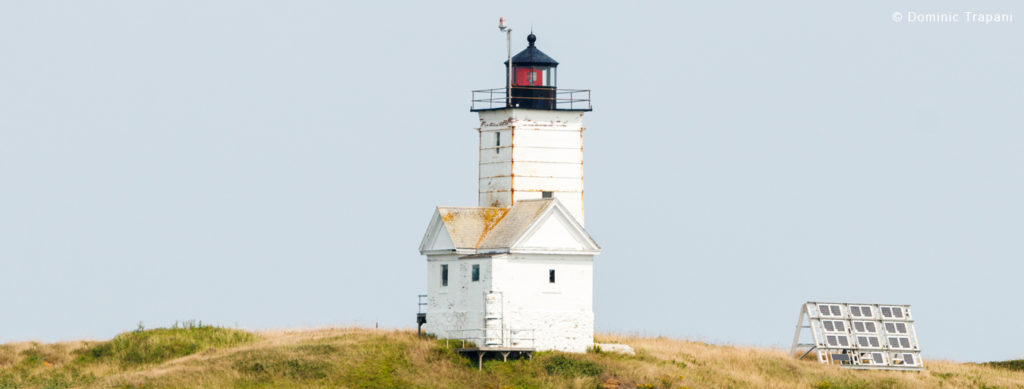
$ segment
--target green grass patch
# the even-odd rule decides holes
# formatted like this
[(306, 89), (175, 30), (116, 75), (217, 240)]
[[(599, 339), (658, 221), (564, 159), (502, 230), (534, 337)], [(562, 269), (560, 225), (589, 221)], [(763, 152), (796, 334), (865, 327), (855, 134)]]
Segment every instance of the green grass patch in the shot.
[[(501, 359), (495, 359), (485, 360), (483, 364), (483, 373), (482, 377), (488, 377), (480, 381), (481, 384), (485, 383), (492, 384), (496, 388), (521, 388), (528, 389), (544, 387), (543, 383), (548, 377), (536, 362), (523, 358), (503, 362)], [(471, 375), (478, 375), (474, 360), (474, 366), (468, 368)]]
[(344, 366), (343, 381), (356, 387), (369, 388), (386, 388), (409, 387), (410, 385), (399, 377), (398, 371), (410, 369), (411, 364), (406, 355), (407, 345), (402, 342), (397, 342), (382, 336), (378, 336), (348, 347), (344, 355), (345, 359), (352, 363)]
[(0, 351), (5, 354), (3, 366), (0, 366), (0, 389), (33, 387), (54, 388), (69, 388), (92, 382), (96, 378), (91, 374), (82, 373), (81, 366), (64, 364), (68, 360), (66, 347), (62, 345), (52, 345), (32, 343), (30, 347), (16, 353), (12, 347), (8, 347)]
[(245, 331), (187, 322), (183, 325), (176, 324), (172, 327), (147, 330), (142, 329), (120, 334), (108, 342), (98, 344), (81, 351), (78, 360), (82, 362), (101, 361), (112, 361), (124, 366), (152, 364), (189, 355), (212, 348), (236, 346), (255, 340), (256, 336)]
[(232, 367), (246, 378), (258, 381), (269, 381), (275, 378), (283, 378), (293, 380), (314, 380), (326, 378), (328, 374), (329, 364), (312, 358), (293, 358), (277, 359), (269, 355), (252, 357), (235, 362)]
[(956, 374), (949, 372), (946, 373), (930, 372), (930, 374), (938, 379), (940, 383), (953, 377)]
[(593, 349), (587, 355), (551, 351), (535, 352), (532, 358), (510, 356), (507, 362), (494, 353), (485, 358), (479, 371), (475, 354), (468, 358), (445, 346), (443, 340), (417, 338), (412, 332), (348, 329), (259, 335), (235, 330), (188, 323), (165, 328), (127, 332), (110, 341), (51, 344), (24, 342), (0, 346), (0, 389), (26, 388), (93, 388), (156, 389), (193, 387), (250, 389), (329, 388), (577, 388), (788, 387), (804, 387), (833, 389), (935, 387), (962, 388), (1017, 387), (1024, 379), (1024, 360), (978, 364), (936, 363), (932, 370), (920, 374), (853, 372), (838, 368), (824, 369), (779, 355), (751, 354), (746, 350), (729, 348), (701, 354), (708, 346), (684, 342), (644, 349), (642, 338), (635, 356)]
[(443, 340), (442, 340), (432, 348), (430, 354), (428, 354), (428, 361), (435, 363), (443, 361), (449, 362), (453, 365), (468, 368), (476, 366), (476, 361), (473, 361), (457, 353), (454, 348), (446, 347)]
[(985, 365), (1005, 369), (1019, 371), (1024, 371), (1024, 359), (1019, 360), (1015, 360), (994, 362), (990, 362), (983, 364)]
[(600, 375), (603, 370), (601, 366), (594, 362), (587, 360), (571, 358), (563, 354), (557, 354), (543, 360), (543, 365), (545, 370), (551, 374), (556, 374), (568, 377), (591, 377)]
[(820, 381), (813, 387), (819, 389), (886, 389), (900, 387), (899, 381), (889, 378), (876, 382), (870, 382), (858, 380), (840, 378), (842, 379)]
[(403, 372), (409, 373), (413, 370), (411, 361), (407, 357), (408, 343), (384, 336), (366, 336), (352, 338), (315, 340), (322, 343), (308, 343), (260, 350), (235, 352), (228, 357), (231, 368), (240, 376), (230, 384), (237, 388), (335, 387), (370, 388), (407, 388), (415, 386), (403, 378)]
[(873, 387), (866, 382), (852, 381), (833, 381), (825, 380), (821, 381), (814, 385), (814, 388), (819, 389), (870, 389)]
[(758, 365), (764, 375), (786, 380), (790, 380), (798, 378), (800, 375), (800, 371), (796, 360), (791, 359), (771, 358), (763, 358), (758, 361)]
[(311, 355), (326, 355), (333, 354), (339, 352), (339, 348), (333, 345), (329, 344), (307, 344), (303, 345), (296, 346), (296, 350), (304, 354)]

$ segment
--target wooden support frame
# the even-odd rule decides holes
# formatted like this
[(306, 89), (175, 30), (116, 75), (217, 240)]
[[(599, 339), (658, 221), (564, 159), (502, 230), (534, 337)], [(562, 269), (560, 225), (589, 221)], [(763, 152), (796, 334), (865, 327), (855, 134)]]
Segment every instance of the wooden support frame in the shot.
[(510, 347), (475, 347), (469, 348), (456, 349), (457, 352), (469, 356), (475, 356), (478, 363), (478, 370), (482, 370), (482, 364), (483, 360), (488, 353), (495, 353), (502, 356), (503, 362), (507, 362), (510, 356), (516, 356), (520, 357), (524, 356), (531, 360), (532, 360), (532, 353), (536, 350), (532, 348)]

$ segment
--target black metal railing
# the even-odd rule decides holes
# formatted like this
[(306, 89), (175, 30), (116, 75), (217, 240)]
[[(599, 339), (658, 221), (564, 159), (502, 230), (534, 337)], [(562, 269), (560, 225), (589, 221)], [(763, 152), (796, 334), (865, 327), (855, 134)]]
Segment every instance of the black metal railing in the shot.
[(501, 88), (478, 90), (472, 90), (471, 111), (495, 109), (501, 109), (511, 107), (556, 110), (568, 110), (587, 111), (592, 110), (590, 90), (582, 89), (559, 89), (543, 87), (513, 87), (510, 99), (507, 93), (507, 88)]
[(417, 332), (419, 336), (422, 336), (422, 326), (427, 323), (426, 313), (425, 311), (428, 305), (427, 296), (426, 294), (419, 294), (418, 297), (418, 310), (416, 318), (417, 318)]

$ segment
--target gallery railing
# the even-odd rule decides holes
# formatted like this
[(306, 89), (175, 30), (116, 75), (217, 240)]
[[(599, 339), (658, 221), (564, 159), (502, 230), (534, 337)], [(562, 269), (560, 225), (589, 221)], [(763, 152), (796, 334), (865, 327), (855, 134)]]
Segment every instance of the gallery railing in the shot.
[(513, 86), (510, 99), (506, 88), (501, 88), (478, 90), (472, 90), (471, 111), (510, 108), (530, 108), (554, 110), (592, 111), (590, 90), (584, 89), (556, 89), (552, 87), (521, 87)]

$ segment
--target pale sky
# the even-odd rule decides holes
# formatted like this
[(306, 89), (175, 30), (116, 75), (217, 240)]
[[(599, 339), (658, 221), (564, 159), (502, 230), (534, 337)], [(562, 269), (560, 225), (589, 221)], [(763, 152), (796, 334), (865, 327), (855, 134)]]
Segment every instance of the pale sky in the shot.
[[(416, 250), (435, 205), (477, 205), (477, 117), (469, 111), (470, 90), (501, 87), (506, 44), (496, 26), (499, 15), (510, 19), (515, 52), (523, 48), (532, 24), (539, 48), (560, 62), (559, 87), (592, 89), (594, 110), (585, 116), (586, 227), (604, 250), (595, 261), (595, 310), (597, 331), (673, 336), (726, 344), (789, 347), (801, 302), (812, 300), (911, 304), (924, 357), (980, 362), (1024, 357), (1024, 310), (1020, 310), (1024, 269), (1024, 119), (1024, 10), (1015, 2), (716, 2), (709, 4), (633, 2), (418, 3), (247, 0), (235, 1), (0, 1), (0, 341), (106, 339), (143, 323), (150, 328), (188, 319), (252, 329), (353, 324), (413, 328), (417, 294), (426, 291), (425, 260)], [(1014, 13), (1014, 22), (913, 22), (909, 14), (966, 12)]]

